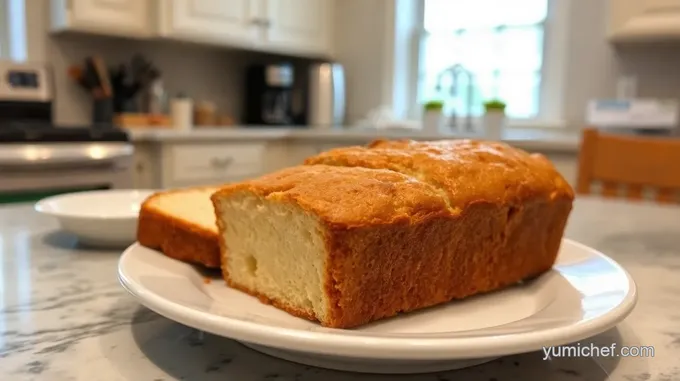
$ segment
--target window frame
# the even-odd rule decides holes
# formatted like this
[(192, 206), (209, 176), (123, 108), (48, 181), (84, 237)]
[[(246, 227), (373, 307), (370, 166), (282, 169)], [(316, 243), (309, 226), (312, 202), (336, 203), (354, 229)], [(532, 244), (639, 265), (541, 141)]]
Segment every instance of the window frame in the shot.
[[(569, 42), (568, 37), (568, 28), (572, 2), (560, 0), (548, 0), (548, 14), (543, 24), (544, 28), (543, 51), (543, 64), (541, 68), (541, 77), (539, 107), (539, 113), (537, 117), (528, 119), (512, 119), (508, 121), (509, 127), (526, 128), (557, 128), (566, 127), (564, 120), (564, 110), (566, 66), (567, 51)], [(398, 65), (400, 60), (408, 60), (409, 73), (393, 80), (407, 82), (407, 86), (391, 85), (392, 89), (396, 91), (400, 88), (408, 89), (406, 110), (402, 110), (401, 114), (406, 116), (410, 119), (421, 119), (422, 108), (418, 101), (418, 94), (420, 83), (420, 65), (423, 52), (421, 43), (425, 32), (424, 27), (424, 0), (419, 0), (396, 0), (392, 2), (394, 17), (398, 21), (398, 12), (410, 12), (412, 21), (409, 41), (399, 40), (400, 23), (396, 20), (388, 41), (394, 41), (395, 46), (406, 44), (410, 45), (410, 57), (400, 57), (395, 54), (393, 65)], [(399, 110), (399, 106), (393, 101), (394, 108)], [(393, 99), (399, 98), (393, 95)]]
[(11, 56), (11, 49), (10, 44), (11, 42), (9, 37), (10, 33), (10, 24), (9, 7), (8, 0), (0, 0), (0, 59), (9, 59)]

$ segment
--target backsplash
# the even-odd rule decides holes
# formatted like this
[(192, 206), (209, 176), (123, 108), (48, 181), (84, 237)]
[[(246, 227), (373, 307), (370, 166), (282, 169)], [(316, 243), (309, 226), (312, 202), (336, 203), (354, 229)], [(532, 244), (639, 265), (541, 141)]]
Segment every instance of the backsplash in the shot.
[(170, 41), (141, 41), (100, 36), (78, 35), (59, 35), (48, 37), (47, 56), (55, 74), (56, 99), (55, 110), (55, 120), (58, 125), (82, 125), (90, 122), (92, 113), (92, 103), (90, 95), (67, 76), (68, 65), (81, 63), (89, 55), (100, 55), (109, 66), (129, 62), (133, 54), (142, 54), (160, 69), (168, 96), (172, 97), (181, 91), (197, 101), (210, 101), (215, 103), (219, 113), (232, 116), (236, 121), (240, 120), (243, 107), (243, 95), (245, 68), (250, 64), (264, 62), (275, 62), (283, 60), (293, 63), (300, 74), (304, 70), (301, 66), (307, 64), (308, 60), (240, 50), (235, 50)]

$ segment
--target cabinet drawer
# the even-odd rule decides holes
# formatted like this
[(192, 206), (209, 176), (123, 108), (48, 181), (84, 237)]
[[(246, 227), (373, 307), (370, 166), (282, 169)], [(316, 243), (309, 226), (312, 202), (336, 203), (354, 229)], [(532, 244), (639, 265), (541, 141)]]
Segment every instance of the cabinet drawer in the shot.
[(171, 169), (171, 177), (174, 182), (200, 181), (202, 180), (219, 182), (231, 178), (241, 178), (261, 173), (264, 165), (265, 144), (193, 144), (191, 145), (182, 145), (171, 147), (172, 164)]

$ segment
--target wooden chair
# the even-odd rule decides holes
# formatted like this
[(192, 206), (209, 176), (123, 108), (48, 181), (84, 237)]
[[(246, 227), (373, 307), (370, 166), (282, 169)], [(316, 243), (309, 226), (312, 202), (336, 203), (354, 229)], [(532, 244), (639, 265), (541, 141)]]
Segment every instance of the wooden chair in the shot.
[(601, 195), (605, 197), (623, 197), (633, 200), (646, 199), (645, 194), (651, 191), (655, 200), (661, 203), (680, 203), (680, 138), (658, 138), (604, 134), (595, 129), (589, 128), (583, 131), (579, 157), (579, 169), (576, 193), (581, 194), (591, 194), (593, 186), (596, 182), (601, 183)]

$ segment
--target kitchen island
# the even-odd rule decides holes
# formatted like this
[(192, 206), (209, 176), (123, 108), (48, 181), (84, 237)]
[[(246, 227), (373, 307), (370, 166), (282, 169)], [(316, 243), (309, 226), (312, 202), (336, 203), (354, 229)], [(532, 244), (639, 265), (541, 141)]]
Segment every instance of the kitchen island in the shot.
[(470, 381), (511, 380), (534, 381), (561, 380), (581, 380), (670, 381), (680, 379), (680, 283), (677, 279), (680, 263), (680, 207), (579, 198), (569, 222), (567, 236), (609, 254), (630, 272), (638, 285), (639, 301), (632, 315), (617, 327), (592, 339), (582, 341), (581, 345), (645, 347), (646, 355), (637, 357), (555, 357), (546, 362), (543, 351), (506, 357), (477, 367), (445, 373), (401, 376), (364, 375), (325, 370), (291, 363), (257, 353), (232, 340), (198, 332), (162, 317), (145, 308), (123, 290), (117, 279), (117, 262), (121, 251), (80, 248), (75, 238), (58, 231), (56, 221), (36, 214), (30, 205), (0, 207), (0, 249), (2, 284), (0, 291), (0, 380), (26, 381), (33, 380), (64, 381), (166, 381), (177, 380), (200, 381), (250, 381), (263, 380), (296, 381), (385, 380), (423, 381), (461, 380)]

